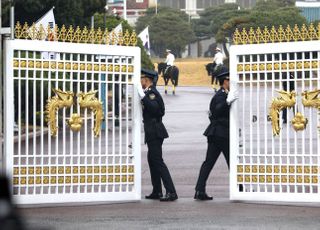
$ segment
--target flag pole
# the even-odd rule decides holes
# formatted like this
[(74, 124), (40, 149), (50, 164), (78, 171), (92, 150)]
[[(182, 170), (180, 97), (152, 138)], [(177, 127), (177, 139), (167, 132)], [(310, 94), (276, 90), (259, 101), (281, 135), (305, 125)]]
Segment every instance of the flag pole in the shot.
[(158, 11), (158, 0), (155, 0), (155, 12), (157, 15)]
[(126, 20), (127, 20), (127, 4), (126, 0), (124, 0), (123, 3), (123, 19)]

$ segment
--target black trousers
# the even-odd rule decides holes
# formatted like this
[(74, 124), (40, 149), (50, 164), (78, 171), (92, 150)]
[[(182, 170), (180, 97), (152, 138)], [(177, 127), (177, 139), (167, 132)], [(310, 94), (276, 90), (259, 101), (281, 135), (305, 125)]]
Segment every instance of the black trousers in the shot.
[(148, 150), (148, 160), (150, 171), (151, 176), (151, 180), (153, 187), (153, 193), (162, 193), (162, 190), (161, 179), (162, 181), (167, 193), (176, 193), (176, 192), (171, 176), (167, 167), (163, 160), (162, 155), (162, 149), (163, 139), (156, 139), (151, 141), (147, 142)]
[(227, 162), (229, 169), (229, 139), (225, 138), (217, 137), (212, 137), (208, 138), (208, 146), (207, 151), (206, 158), (201, 167), (196, 187), (196, 191), (205, 192), (206, 184), (206, 182), (212, 169), (214, 166), (221, 152), (222, 152)]

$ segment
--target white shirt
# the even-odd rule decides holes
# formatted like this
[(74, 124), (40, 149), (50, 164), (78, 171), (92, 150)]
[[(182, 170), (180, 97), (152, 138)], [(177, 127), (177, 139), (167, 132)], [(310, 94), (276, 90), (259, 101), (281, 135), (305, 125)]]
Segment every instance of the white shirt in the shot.
[(222, 53), (223, 52), (217, 52), (214, 57), (213, 62), (217, 64), (215, 65), (223, 65), (223, 61), (224, 57)]
[(169, 53), (166, 58), (166, 61), (165, 61), (167, 65), (172, 66), (174, 65), (175, 58), (173, 54)]

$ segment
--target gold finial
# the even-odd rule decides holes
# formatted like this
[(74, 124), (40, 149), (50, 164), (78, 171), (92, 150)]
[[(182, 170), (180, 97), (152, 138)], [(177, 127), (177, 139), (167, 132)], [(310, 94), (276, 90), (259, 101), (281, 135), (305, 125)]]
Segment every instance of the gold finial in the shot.
[(30, 38), (29, 35), (29, 27), (27, 23), (26, 22), (23, 26), (21, 33), (21, 38), (24, 39), (29, 39)]
[(78, 43), (82, 42), (81, 41), (81, 30), (79, 26), (78, 25), (74, 33), (74, 41)]
[(46, 39), (47, 35), (47, 34), (43, 26), (42, 25), (41, 23), (37, 32), (37, 38), (38, 40), (42, 40)]
[(317, 32), (312, 22), (309, 27), (309, 32), (308, 30), (309, 35), (309, 39), (312, 40), (316, 40), (317, 38)]
[(285, 39), (285, 32), (282, 26), (283, 25), (280, 25), (278, 31), (278, 38), (279, 42), (283, 42)]
[(261, 30), (260, 27), (258, 27), (256, 33), (256, 39), (258, 44), (262, 42), (263, 42), (263, 35)]
[(67, 33), (66, 38), (67, 41), (72, 42), (73, 42), (74, 38), (74, 30), (72, 25), (70, 25), (70, 26)]
[(75, 27), (71, 26), (67, 29), (64, 24), (60, 29), (56, 24), (53, 30), (49, 27), (46, 28), (42, 26), (44, 25), (36, 26), (34, 22), (30, 28), (26, 22), (23, 26), (18, 21), (15, 28), (15, 38), (20, 39), (43, 40), (47, 38), (50, 41), (70, 42), (83, 43), (102, 44), (111, 45), (109, 44), (118, 45), (124, 45), (128, 46), (130, 45), (134, 46), (137, 45), (137, 36), (134, 31), (131, 33), (127, 30), (124, 35), (122, 32), (118, 33), (109, 33), (107, 28), (103, 32), (100, 27), (95, 31), (92, 27), (89, 31), (85, 26), (82, 30), (79, 26)]
[(243, 28), (241, 34), (241, 39), (243, 44), (246, 44), (248, 40), (249, 37), (248, 36), (247, 32), (245, 28)]
[(256, 39), (254, 30), (251, 26), (250, 28), (249, 33), (248, 37), (249, 35), (249, 43), (252, 44), (256, 42)]
[(239, 44), (241, 43), (241, 36), (239, 31), (237, 27), (236, 29), (233, 36), (233, 40), (234, 44), (238, 45)]
[(95, 35), (95, 39), (96, 43), (101, 44), (102, 42), (102, 31), (100, 27), (99, 27)]
[(238, 29), (236, 29), (233, 35), (233, 43), (237, 45), (241, 44), (266, 43), (285, 42), (283, 41), (289, 42), (293, 41), (295, 42), (299, 41), (320, 40), (320, 23), (315, 27), (312, 23), (308, 26), (303, 24), (300, 28), (297, 24), (292, 29), (289, 24), (285, 29), (280, 25), (277, 29), (274, 25), (269, 30), (266, 26), (262, 31), (259, 27), (255, 30), (251, 27), (248, 32), (244, 27), (240, 33)]
[(274, 42), (279, 40), (278, 37), (277, 31), (276, 30), (274, 26), (272, 26), (272, 28), (269, 34), (270, 34), (269, 37), (270, 35), (270, 40), (273, 44)]
[(123, 38), (124, 40), (124, 44), (127, 46), (131, 45), (130, 44), (130, 34), (128, 30), (127, 29)]
[(54, 32), (53, 30), (54, 34), (53, 35), (54, 41), (58, 41), (59, 29), (57, 25), (54, 26)]
[(22, 34), (21, 35), (22, 29), (20, 22), (18, 21), (15, 27), (15, 37), (19, 39), (20, 39)]
[(95, 33), (94, 28), (91, 28), (88, 35), (88, 43), (95, 43)]
[(289, 24), (286, 29), (286, 33), (285, 31), (286, 35), (286, 41), (289, 42), (293, 40), (293, 33), (291, 28)]
[(124, 41), (123, 40), (123, 34), (124, 33), (120, 32), (118, 34), (118, 45), (122, 46)]
[(32, 40), (38, 39), (37, 38), (37, 29), (35, 25), (35, 24), (34, 22), (30, 29), (30, 32), (29, 33), (27, 32)]
[(133, 31), (130, 38), (130, 42), (131, 46), (136, 46), (137, 42), (137, 36), (135, 31)]
[(307, 26), (306, 28), (305, 24), (303, 24), (301, 28), (301, 32), (300, 33), (301, 35), (300, 36), (302, 41), (304, 41), (310, 38), (309, 37)]
[(103, 34), (102, 40), (104, 44), (109, 44), (110, 42), (109, 34), (108, 29), (105, 29), (104, 33)]
[(116, 33), (113, 31), (112, 30), (111, 37), (111, 45), (116, 45), (117, 44), (117, 40)]
[(65, 25), (63, 25), (59, 33), (58, 39), (64, 42), (66, 41), (67, 37), (67, 31)]
[(264, 43), (268, 43), (269, 40), (270, 42), (270, 35), (269, 31), (267, 27), (265, 27), (263, 31), (263, 41)]
[(84, 43), (87, 43), (88, 39), (88, 33), (89, 33), (87, 28), (86, 25), (82, 31), (80, 41)]
[(293, 31), (293, 40), (296, 41), (300, 40), (301, 36), (300, 38), (300, 32), (299, 28), (297, 24), (295, 24)]

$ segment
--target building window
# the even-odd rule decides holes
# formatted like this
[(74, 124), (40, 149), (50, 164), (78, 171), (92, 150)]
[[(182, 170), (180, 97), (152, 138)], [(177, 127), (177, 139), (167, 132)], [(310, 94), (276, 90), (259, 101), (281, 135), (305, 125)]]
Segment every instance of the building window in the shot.
[(143, 3), (145, 1), (143, 0), (136, 0), (136, 3)]

